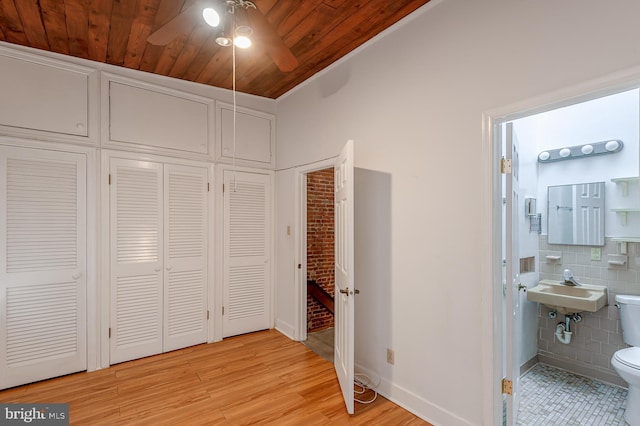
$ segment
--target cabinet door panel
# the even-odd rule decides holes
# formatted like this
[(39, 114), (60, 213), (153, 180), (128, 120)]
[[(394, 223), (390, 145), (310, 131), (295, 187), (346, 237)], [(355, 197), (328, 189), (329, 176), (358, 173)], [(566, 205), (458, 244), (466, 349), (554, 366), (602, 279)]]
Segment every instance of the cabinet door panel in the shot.
[(224, 176), (225, 193), (224, 198), (224, 299), (225, 312), (223, 323), (223, 333), (224, 337), (270, 328), (269, 293), (270, 261), (270, 234), (269, 230), (270, 216), (270, 179), (269, 175), (229, 171), (225, 171)]
[(221, 162), (265, 168), (273, 168), (275, 164), (274, 157), (275, 119), (273, 115), (237, 106), (235, 115), (233, 106), (218, 101), (216, 109), (218, 132), (218, 143), (216, 159)]
[(88, 99), (89, 77), (87, 73), (75, 72), (71, 70), (0, 55), (0, 67), (2, 74), (0, 81), (0, 125), (11, 127), (17, 129), (29, 129), (83, 137), (88, 136)]
[(164, 294), (164, 350), (168, 351), (205, 342), (207, 337), (206, 309), (207, 294), (206, 290), (207, 278), (207, 169), (203, 168), (172, 165), (165, 165), (165, 225), (164, 230), (166, 246), (165, 253)]
[(71, 373), (86, 370), (86, 161), (84, 155), (24, 148), (0, 147), (0, 300), (0, 380), (0, 389)]
[(211, 132), (209, 118), (212, 101), (174, 92), (169, 93), (164, 89), (155, 86), (139, 87), (110, 80), (108, 88), (109, 104), (107, 145), (112, 144), (129, 149), (153, 151), (176, 154), (182, 156), (195, 156), (206, 157), (211, 154), (209, 141)]
[(163, 183), (162, 164), (157, 163), (117, 159), (111, 159), (110, 169), (111, 177), (110, 197), (111, 257), (111, 364), (162, 352), (162, 323), (163, 301), (162, 273), (163, 259)]

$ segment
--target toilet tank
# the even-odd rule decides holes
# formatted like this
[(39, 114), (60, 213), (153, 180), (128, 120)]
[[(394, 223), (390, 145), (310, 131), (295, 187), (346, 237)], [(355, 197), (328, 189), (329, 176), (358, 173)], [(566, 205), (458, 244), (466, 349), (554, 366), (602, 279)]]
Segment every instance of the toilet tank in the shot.
[(620, 309), (620, 314), (623, 339), (629, 346), (640, 347), (640, 296), (622, 295), (616, 295), (616, 301)]

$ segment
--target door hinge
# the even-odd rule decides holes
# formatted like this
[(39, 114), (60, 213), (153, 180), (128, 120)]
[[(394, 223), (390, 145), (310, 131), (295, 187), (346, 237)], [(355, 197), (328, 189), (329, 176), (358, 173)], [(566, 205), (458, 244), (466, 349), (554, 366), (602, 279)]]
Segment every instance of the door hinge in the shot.
[(108, 337), (111, 338), (111, 328), (109, 328), (108, 331)]
[(298, 269), (301, 269), (301, 265), (299, 262), (298, 267)]
[(108, 184), (111, 185), (111, 174), (109, 174), (108, 177)]
[(225, 309), (223, 305), (222, 307), (222, 315), (226, 314), (225, 313)]
[(513, 385), (512, 381), (505, 378), (503, 379), (502, 380), (502, 394), (511, 395), (513, 394)]
[(225, 190), (225, 186), (223, 183), (222, 187), (222, 191), (224, 194)]
[(510, 159), (506, 159), (503, 157), (500, 162), (500, 172), (503, 174), (511, 174), (512, 172), (512, 160)]
[(207, 310), (207, 320), (211, 319), (210, 318), (210, 312), (211, 311)]
[(210, 183), (207, 183), (207, 192), (210, 192)]

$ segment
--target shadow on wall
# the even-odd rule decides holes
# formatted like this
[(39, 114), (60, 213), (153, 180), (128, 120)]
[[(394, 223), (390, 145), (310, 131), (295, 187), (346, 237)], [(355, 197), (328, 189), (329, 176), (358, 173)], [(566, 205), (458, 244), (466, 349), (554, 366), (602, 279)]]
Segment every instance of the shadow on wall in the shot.
[(360, 292), (355, 301), (355, 362), (356, 372), (364, 372), (370, 375), (374, 383), (379, 383), (381, 377), (388, 379), (392, 374), (391, 365), (386, 363), (388, 348), (393, 350), (392, 341), (391, 307), (392, 303), (391, 281), (392, 277), (391, 262), (391, 174), (356, 168), (354, 172), (354, 213), (355, 229), (354, 262), (355, 286)]
[(318, 85), (321, 97), (326, 98), (336, 93), (350, 82), (351, 70), (349, 63), (344, 63), (334, 68), (333, 68), (331, 73), (327, 73), (321, 76), (318, 80)]

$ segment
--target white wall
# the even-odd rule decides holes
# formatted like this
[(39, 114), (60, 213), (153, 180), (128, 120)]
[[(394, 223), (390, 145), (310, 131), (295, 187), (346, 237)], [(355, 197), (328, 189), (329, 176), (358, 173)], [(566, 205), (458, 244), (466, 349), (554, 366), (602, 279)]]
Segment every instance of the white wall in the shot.
[(295, 190), (294, 169), (279, 172), (276, 176), (276, 249), (277, 253), (287, 253), (287, 256), (276, 256), (276, 287), (275, 301), (276, 311), (276, 329), (294, 339), (296, 322), (295, 317), (296, 313), (292, 295), (283, 283), (291, 283), (295, 278), (297, 263), (293, 255), (295, 248), (294, 232), (295, 216), (294, 209), (281, 209), (288, 204), (289, 197), (293, 196)]
[[(387, 304), (389, 333), (378, 346), (395, 348), (396, 364), (388, 371), (382, 354), (375, 354), (366, 367), (385, 376), (391, 397), (435, 424), (494, 424), (492, 408), (484, 396), (492, 390), (485, 371), (489, 367), (483, 357), (484, 331), (491, 322), (489, 303), (493, 283), (482, 278), (484, 253), (491, 249), (484, 232), (492, 223), (482, 222), (481, 207), (488, 192), (483, 182), (490, 182), (488, 165), (483, 164), (482, 112), (551, 92), (640, 64), (639, 25), (640, 3), (629, 1), (606, 3), (593, 0), (537, 1), (488, 0), (480, 2), (457, 0), (433, 1), (387, 35), (277, 101), (278, 131), (277, 161), (279, 170), (335, 156), (348, 138), (356, 139), (356, 167), (391, 175), (390, 299), (378, 302)], [(293, 280), (278, 279), (279, 291), (293, 302)], [(279, 212), (295, 209), (293, 196), (278, 196)], [(277, 255), (294, 260), (292, 250), (281, 250)]]

